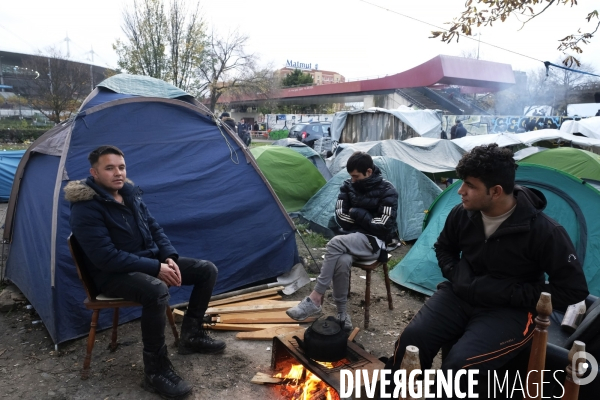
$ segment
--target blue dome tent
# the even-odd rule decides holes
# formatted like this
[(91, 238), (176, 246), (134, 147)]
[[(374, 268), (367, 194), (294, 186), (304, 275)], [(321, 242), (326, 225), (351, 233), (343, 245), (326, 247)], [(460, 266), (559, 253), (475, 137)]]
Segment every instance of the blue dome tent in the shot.
[[(69, 234), (69, 204), (64, 198), (63, 188), (71, 180), (85, 179), (89, 174), (88, 152), (101, 145), (110, 144), (118, 146), (125, 152), (129, 179), (144, 190), (144, 201), (181, 255), (212, 260), (220, 270), (214, 294), (277, 276), (290, 270), (298, 259), (293, 224), (258, 168), (254, 159), (237, 137), (191, 96), (177, 88), (157, 79), (121, 74), (103, 81), (86, 99), (76, 117), (51, 129), (32, 144), (23, 157), (16, 173), (8, 209), (4, 239), (11, 242), (5, 275), (19, 287), (38, 312), (54, 342), (59, 343), (88, 334), (90, 312), (82, 306), (85, 295), (70, 255), (66, 240)], [(171, 288), (171, 304), (188, 301), (190, 287)], [(122, 309), (120, 323), (140, 316), (141, 308)], [(101, 313), (100, 329), (111, 326), (110, 313)]]

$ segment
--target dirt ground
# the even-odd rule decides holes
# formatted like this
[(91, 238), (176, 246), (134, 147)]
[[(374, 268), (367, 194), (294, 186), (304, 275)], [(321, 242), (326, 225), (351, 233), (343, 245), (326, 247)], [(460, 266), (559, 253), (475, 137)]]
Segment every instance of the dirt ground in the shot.
[[(143, 372), (141, 334), (138, 320), (120, 326), (118, 340), (121, 346), (112, 354), (108, 349), (110, 329), (97, 334), (92, 361), (90, 378), (84, 382), (80, 378), (80, 371), (85, 353), (86, 337), (59, 345), (58, 352), (34, 309), (28, 311), (26, 298), (9, 312), (0, 313), (0, 399), (151, 399), (159, 397), (143, 390), (140, 386)], [(195, 386), (190, 399), (281, 399), (278, 388), (249, 383), (256, 372), (270, 373), (271, 341), (244, 341), (235, 339), (236, 332), (214, 331), (213, 336), (227, 342), (227, 348), (222, 355), (178, 355), (172, 345), (172, 337), (167, 329), (167, 341), (172, 362), (181, 375)], [(394, 341), (426, 299), (423, 295), (412, 292), (392, 283), (394, 311), (388, 310), (383, 274), (380, 270), (373, 274), (370, 328), (362, 331), (363, 325), (365, 279), (361, 279), (362, 271), (353, 269), (349, 309), (354, 325), (362, 329), (355, 340), (376, 357), (391, 355)], [(284, 296), (284, 300), (300, 300), (310, 293), (314, 282), (290, 296)], [(335, 308), (330, 297), (324, 306), (324, 315), (335, 315)], [(319, 264), (325, 248), (315, 248), (310, 250)], [(302, 241), (298, 240), (301, 258), (310, 259)], [(409, 247), (403, 247), (394, 251), (395, 258), (406, 253)], [(307, 272), (315, 277), (316, 268), (311, 259)]]

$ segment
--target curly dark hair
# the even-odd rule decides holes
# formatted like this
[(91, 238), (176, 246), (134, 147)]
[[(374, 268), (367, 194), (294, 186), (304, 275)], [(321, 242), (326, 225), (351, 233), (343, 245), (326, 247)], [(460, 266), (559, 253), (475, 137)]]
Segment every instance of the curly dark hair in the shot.
[(514, 160), (512, 150), (500, 147), (495, 143), (487, 145), (477, 146), (463, 156), (456, 168), (456, 172), (460, 179), (464, 179), (468, 177), (478, 178), (483, 182), (488, 190), (495, 185), (500, 185), (506, 194), (512, 194), (515, 183), (515, 174), (518, 166)]

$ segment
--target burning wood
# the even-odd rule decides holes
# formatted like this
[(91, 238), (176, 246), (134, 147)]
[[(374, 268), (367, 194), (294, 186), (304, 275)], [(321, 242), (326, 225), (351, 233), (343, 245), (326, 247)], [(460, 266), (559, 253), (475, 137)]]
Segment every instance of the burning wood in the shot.
[[(286, 374), (280, 373), (273, 376), (276, 378), (283, 378), (285, 383), (280, 388), (280, 393), (285, 399), (296, 400), (340, 400), (336, 391), (311, 372), (305, 368), (300, 364), (291, 364), (289, 370)], [(328, 368), (333, 368), (332, 363), (318, 363)]]

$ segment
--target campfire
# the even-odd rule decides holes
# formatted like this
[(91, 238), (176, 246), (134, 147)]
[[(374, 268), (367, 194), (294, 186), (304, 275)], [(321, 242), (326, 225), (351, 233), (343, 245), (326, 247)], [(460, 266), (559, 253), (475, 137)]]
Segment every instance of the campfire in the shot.
[[(284, 399), (297, 400), (338, 400), (340, 399), (336, 391), (324, 382), (317, 376), (300, 364), (290, 364), (288, 372), (275, 374), (273, 378), (282, 378), (281, 386), (278, 389), (280, 394)], [(326, 368), (333, 368), (333, 364), (324, 362), (319, 364)]]

